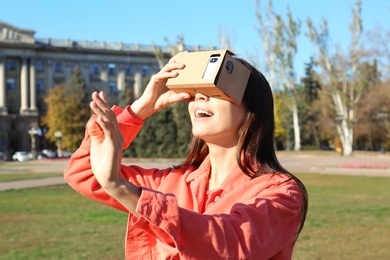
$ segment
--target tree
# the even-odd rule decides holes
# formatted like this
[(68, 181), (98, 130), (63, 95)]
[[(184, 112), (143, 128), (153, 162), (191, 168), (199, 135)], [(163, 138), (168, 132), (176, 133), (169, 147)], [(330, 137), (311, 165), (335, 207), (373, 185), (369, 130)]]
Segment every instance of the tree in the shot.
[(261, 37), (263, 49), (265, 65), (264, 72), (265, 76), (268, 80), (272, 89), (276, 84), (276, 76), (275, 78), (276, 70), (276, 54), (273, 52), (275, 44), (276, 39), (275, 34), (273, 30), (276, 21), (275, 18), (275, 14), (273, 8), (272, 0), (269, 0), (267, 7), (265, 11), (265, 18), (264, 18), (260, 3), (260, 0), (256, 0), (256, 16), (258, 24), (259, 24), (258, 31)]
[(125, 87), (124, 89), (120, 91), (118, 99), (119, 99), (119, 106), (123, 108), (131, 104), (134, 100), (134, 95), (133, 90), (129, 87)]
[(329, 104), (333, 105), (328, 109), (333, 111), (333, 116), (338, 134), (342, 145), (344, 155), (352, 155), (353, 136), (355, 115), (358, 102), (362, 95), (364, 89), (359, 82), (359, 66), (361, 58), (361, 52), (359, 44), (359, 40), (362, 31), (361, 10), (361, 4), (360, 0), (356, 0), (355, 6), (353, 10), (353, 20), (350, 26), (350, 30), (352, 34), (352, 39), (348, 58), (344, 57), (340, 50), (337, 50), (336, 55), (332, 57), (329, 51), (329, 33), (326, 19), (324, 19), (318, 30), (309, 17), (307, 20), (308, 30), (307, 35), (311, 41), (317, 48), (317, 61), (323, 72), (323, 87), (330, 100)]
[[(372, 79), (366, 83), (369, 84), (367, 93), (362, 98), (359, 103), (359, 109), (360, 113), (357, 115), (356, 134), (356, 145), (364, 149), (373, 150), (385, 149), (390, 150), (390, 114), (389, 116), (390, 108), (390, 80), (385, 81), (373, 80), (379, 77), (375, 63), (370, 65), (365, 63), (366, 73), (372, 74), (366, 78)], [(371, 101), (375, 100), (375, 102)]]
[(315, 72), (314, 67), (315, 66), (313, 58), (311, 57), (309, 62), (305, 64), (305, 76), (301, 78), (301, 81), (304, 87), (304, 93), (303, 99), (304, 103), (311, 103), (316, 100), (318, 99), (318, 92), (321, 88), (317, 73)]
[(85, 125), (91, 114), (89, 106), (90, 100), (90, 93), (87, 88), (79, 67), (76, 67), (71, 78), (65, 87), (61, 86), (57, 86), (52, 89), (45, 101), (48, 107), (47, 114), (42, 119), (42, 123), (48, 127), (45, 137), (52, 142), (56, 142), (55, 132), (60, 131), (62, 134), (62, 147), (73, 151), (77, 149), (83, 139), (85, 130)]
[(154, 120), (152, 120), (153, 114), (152, 117), (148, 118), (144, 123), (142, 128), (138, 134), (137, 137), (127, 151), (124, 152), (124, 156), (127, 156), (143, 158), (148, 158), (157, 157), (156, 146), (157, 148), (155, 133), (155, 127)]
[(67, 116), (66, 115), (66, 92), (64, 87), (60, 86), (56, 86), (50, 89), (48, 96), (45, 98), (45, 102), (48, 108), (46, 114), (42, 119), (42, 124), (47, 126), (48, 130), (45, 137), (52, 142), (55, 142), (56, 140), (54, 133), (57, 131), (61, 131), (66, 127), (62, 126), (65, 124)]
[(177, 125), (173, 119), (173, 115), (172, 110), (174, 109), (170, 106), (160, 111), (153, 115), (153, 124), (158, 126), (155, 130), (156, 144), (157, 152), (156, 150), (157, 157), (176, 158), (180, 157), (177, 151), (177, 146), (178, 136)]
[(321, 87), (318, 78), (318, 76), (314, 70), (314, 62), (311, 57), (310, 62), (305, 64), (305, 76), (301, 78), (302, 88), (301, 92), (302, 100), (301, 105), (302, 109), (301, 118), (301, 124), (303, 127), (302, 131), (303, 135), (302, 142), (320, 148), (321, 143), (320, 132), (320, 128), (318, 124), (320, 117), (320, 111), (316, 105)]
[(284, 22), (283, 18), (275, 13), (272, 6), (272, 0), (269, 0), (266, 10), (264, 19), (260, 5), (260, 0), (256, 0), (256, 15), (259, 26), (258, 30), (262, 39), (263, 48), (265, 59), (265, 75), (269, 80), (269, 81), (274, 91), (277, 84), (275, 74), (279, 72), (280, 80), (280, 85), (283, 85), (286, 93), (288, 93), (288, 107), (291, 112), (293, 118), (294, 140), (294, 147), (295, 151), (301, 150), (300, 126), (299, 122), (297, 89), (295, 81), (294, 62), (295, 55), (297, 51), (297, 37), (300, 32), (300, 20), (294, 20), (289, 9), (288, 8), (287, 17), (288, 21)]
[(298, 111), (298, 93), (296, 83), (294, 67), (294, 60), (297, 50), (297, 38), (300, 33), (300, 20), (294, 20), (290, 11), (288, 8), (287, 17), (288, 21), (286, 23), (279, 14), (275, 16), (277, 21), (275, 25), (276, 43), (273, 50), (276, 56), (276, 61), (279, 68), (279, 74), (282, 80), (285, 92), (289, 94), (288, 107), (291, 112), (293, 119), (294, 141), (294, 151), (301, 151), (301, 142), (300, 127)]
[(275, 134), (276, 148), (279, 150), (283, 149), (282, 148), (282, 143), (285, 143), (286, 141), (287, 136), (287, 132), (285, 128), (283, 127), (287, 125), (285, 121), (287, 117), (284, 115), (286, 114), (283, 108), (283, 93), (276, 91), (274, 94), (274, 107), (275, 127)]
[(183, 101), (172, 105), (172, 111), (173, 119), (175, 123), (177, 131), (176, 145), (177, 147), (177, 153), (180, 157), (184, 157), (186, 154), (188, 150), (189, 141), (191, 136), (192, 130), (192, 126), (189, 113), (188, 110), (188, 103), (187, 101)]
[(366, 32), (365, 43), (366, 48), (367, 46), (366, 56), (370, 56), (374, 58), (383, 72), (381, 77), (384, 77), (384, 81), (390, 77), (390, 30), (386, 30), (378, 26), (376, 29)]

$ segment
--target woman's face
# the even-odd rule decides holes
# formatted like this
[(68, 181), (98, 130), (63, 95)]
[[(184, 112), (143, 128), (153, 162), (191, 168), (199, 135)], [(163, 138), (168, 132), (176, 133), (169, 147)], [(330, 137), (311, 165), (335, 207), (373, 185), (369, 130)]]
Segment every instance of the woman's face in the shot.
[(225, 100), (211, 97), (198, 93), (197, 93), (194, 100), (190, 101), (188, 108), (190, 114), (192, 125), (192, 132), (194, 136), (203, 140), (207, 143), (212, 143), (224, 146), (232, 146), (237, 144), (238, 138), (238, 131), (244, 115), (245, 110), (242, 105), (238, 105)]

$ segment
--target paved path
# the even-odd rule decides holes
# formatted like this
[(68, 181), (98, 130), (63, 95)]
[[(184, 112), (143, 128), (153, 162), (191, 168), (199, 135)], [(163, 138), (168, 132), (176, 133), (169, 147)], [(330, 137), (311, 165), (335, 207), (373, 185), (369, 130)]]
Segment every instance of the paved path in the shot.
[[(378, 176), (390, 177), (390, 154), (361, 154), (357, 153), (352, 156), (348, 157), (341, 156), (334, 153), (298, 153), (280, 152), (278, 157), (282, 165), (292, 173), (304, 172), (309, 173), (334, 174), (353, 175)], [(67, 160), (41, 160), (21, 163), (15, 162), (5, 162), (0, 165), (0, 174), (14, 174), (30, 172), (31, 174), (38, 173), (63, 172), (67, 164)], [(63, 177), (46, 178), (29, 180), (0, 182), (0, 191), (25, 188), (29, 188), (52, 185), (65, 184)], [(179, 162), (170, 160), (136, 160), (124, 159), (123, 164), (135, 164), (147, 168), (165, 168)]]

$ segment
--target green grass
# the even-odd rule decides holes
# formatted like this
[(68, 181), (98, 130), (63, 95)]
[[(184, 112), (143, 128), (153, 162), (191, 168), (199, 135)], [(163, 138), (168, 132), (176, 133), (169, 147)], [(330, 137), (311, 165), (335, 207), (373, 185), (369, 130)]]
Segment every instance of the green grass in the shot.
[(380, 177), (346, 176), (340, 176), (309, 174), (300, 174), (298, 175), (307, 186), (309, 194), (309, 210), (306, 223), (295, 248), (294, 259), (387, 259), (390, 255), (390, 238), (389, 234), (390, 228), (390, 178)]
[(72, 190), (66, 185), (0, 192), (0, 259), (124, 259), (124, 243), (127, 215), (122, 212), (114, 210), (83, 197)]
[[(66, 185), (0, 192), (0, 259), (124, 259), (124, 240), (127, 216), (123, 213), (99, 204), (83, 197), (72, 190)], [(309, 212), (305, 226), (296, 244), (293, 259), (387, 259), (390, 254), (390, 237), (387, 233), (390, 229), (390, 178), (309, 174), (298, 174), (308, 188), (310, 199)]]
[(63, 176), (63, 173), (59, 172), (61, 173), (22, 173), (4, 174), (0, 174), (0, 182), (15, 181), (22, 180), (35, 179), (52, 177), (56, 177)]

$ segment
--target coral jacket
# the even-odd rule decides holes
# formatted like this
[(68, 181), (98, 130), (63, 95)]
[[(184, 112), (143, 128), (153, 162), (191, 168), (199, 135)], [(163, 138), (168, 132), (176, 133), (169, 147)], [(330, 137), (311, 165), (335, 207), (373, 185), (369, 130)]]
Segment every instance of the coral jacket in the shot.
[[(268, 174), (252, 179), (243, 173), (238, 167), (231, 170), (230, 174), (217, 190), (208, 191), (207, 186), (210, 169), (210, 161), (208, 157), (198, 168), (193, 167), (160, 169), (146, 169), (136, 166), (121, 166), (121, 174), (125, 178), (143, 189), (136, 209), (141, 217), (137, 218), (130, 214), (122, 205), (105, 193), (93, 175), (90, 164), (90, 138), (87, 132), (80, 147), (71, 158), (65, 172), (65, 178), (71, 187), (81, 194), (99, 202), (129, 213), (126, 240), (126, 259), (291, 259), (297, 233), (302, 217), (301, 211), (303, 198), (302, 192), (296, 183), (283, 174)], [(124, 110), (114, 105), (113, 109), (116, 114), (124, 139), (124, 148), (129, 146), (144, 122), (132, 116), (129, 106)]]

